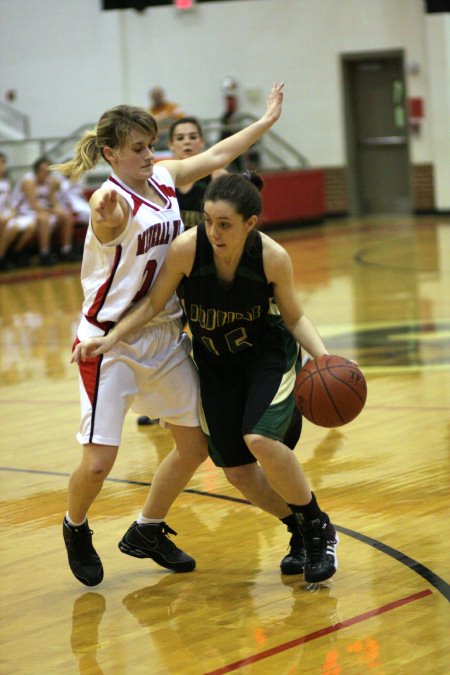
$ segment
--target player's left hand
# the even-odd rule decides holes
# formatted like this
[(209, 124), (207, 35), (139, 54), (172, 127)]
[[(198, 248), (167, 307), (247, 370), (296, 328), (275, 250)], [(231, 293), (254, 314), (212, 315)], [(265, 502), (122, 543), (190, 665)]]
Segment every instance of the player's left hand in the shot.
[(267, 102), (267, 108), (265, 116), (269, 121), (271, 125), (280, 117), (282, 109), (283, 97), (284, 81), (278, 84), (274, 83), (268, 97)]
[(73, 350), (70, 363), (78, 363), (83, 362), (89, 359), (92, 359), (108, 351), (113, 346), (108, 338), (110, 336), (100, 336), (86, 339), (78, 343)]

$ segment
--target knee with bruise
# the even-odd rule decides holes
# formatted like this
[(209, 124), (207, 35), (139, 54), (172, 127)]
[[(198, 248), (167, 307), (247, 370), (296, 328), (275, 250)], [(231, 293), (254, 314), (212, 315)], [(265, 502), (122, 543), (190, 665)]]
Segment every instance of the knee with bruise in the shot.
[(87, 477), (90, 482), (94, 483), (103, 482), (109, 474), (111, 467), (109, 463), (104, 463), (101, 459), (97, 458), (94, 462), (90, 463), (86, 468)]

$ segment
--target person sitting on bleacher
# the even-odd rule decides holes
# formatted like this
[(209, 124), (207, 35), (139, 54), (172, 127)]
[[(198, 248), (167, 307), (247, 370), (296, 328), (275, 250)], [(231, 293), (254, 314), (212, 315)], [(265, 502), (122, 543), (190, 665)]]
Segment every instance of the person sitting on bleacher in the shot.
[(62, 175), (59, 177), (59, 186), (58, 199), (64, 207), (72, 213), (76, 224), (88, 226), (90, 217), (90, 210), (89, 203), (84, 194), (84, 185), (83, 181), (77, 181), (75, 182)]
[(12, 207), (11, 198), (11, 182), (8, 176), (8, 171), (7, 158), (4, 153), (0, 153), (0, 271), (8, 271), (16, 267), (26, 266), (29, 262), (26, 250), (29, 243), (33, 237), (36, 229), (37, 219), (34, 215), (18, 216), (16, 210)]
[[(38, 226), (38, 240), (40, 264), (44, 266), (51, 266), (59, 260), (63, 262), (76, 260), (80, 257), (72, 249), (73, 229), (73, 215), (59, 203), (57, 196), (59, 188), (59, 182), (56, 177), (52, 175), (49, 169), (50, 163), (46, 157), (41, 157), (34, 162), (33, 170), (24, 175), (15, 185), (12, 196), (12, 202), (19, 215), (36, 214)], [(51, 250), (52, 233), (58, 229), (60, 247), (58, 255)]]

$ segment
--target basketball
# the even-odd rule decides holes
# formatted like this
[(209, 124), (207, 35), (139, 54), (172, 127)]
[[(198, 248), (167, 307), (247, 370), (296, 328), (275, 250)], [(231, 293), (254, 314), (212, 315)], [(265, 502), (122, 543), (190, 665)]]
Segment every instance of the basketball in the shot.
[(327, 427), (338, 427), (346, 424), (353, 420), (362, 410), (366, 402), (367, 390), (365, 377), (357, 365), (348, 359), (335, 355), (323, 355), (307, 362), (297, 375), (294, 390), (294, 396), (296, 405), (305, 418), (318, 426)]

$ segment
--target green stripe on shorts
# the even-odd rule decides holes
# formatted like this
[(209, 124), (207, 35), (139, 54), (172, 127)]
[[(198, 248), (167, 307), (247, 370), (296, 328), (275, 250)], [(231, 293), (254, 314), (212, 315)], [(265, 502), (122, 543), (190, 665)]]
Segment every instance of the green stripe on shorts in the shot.
[(294, 409), (294, 400), (292, 394), (282, 401), (274, 404), (269, 407), (252, 430), (252, 433), (258, 434), (276, 440), (282, 441), (290, 423)]

